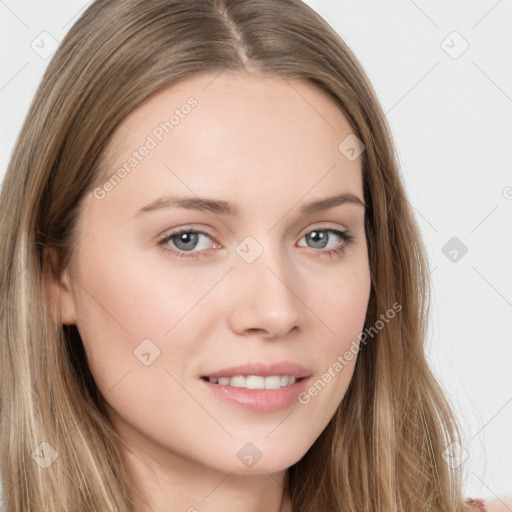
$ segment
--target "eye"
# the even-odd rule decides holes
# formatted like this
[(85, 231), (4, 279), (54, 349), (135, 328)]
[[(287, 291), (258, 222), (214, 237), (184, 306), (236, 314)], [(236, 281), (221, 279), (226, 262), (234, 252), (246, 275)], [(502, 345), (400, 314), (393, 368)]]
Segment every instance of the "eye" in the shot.
[[(309, 232), (303, 237), (307, 242), (312, 244), (311, 248), (316, 249), (325, 249), (334, 237), (334, 247), (332, 244), (327, 250), (315, 251), (320, 254), (317, 256), (325, 255), (332, 256), (341, 255), (349, 244), (353, 241), (354, 237), (348, 231), (344, 231), (326, 228), (318, 228)], [(342, 239), (336, 243), (335, 238)]]
[[(211, 237), (207, 233), (188, 228), (184, 228), (173, 232), (161, 239), (158, 244), (165, 251), (179, 257), (197, 258), (201, 256), (201, 253), (208, 249), (208, 240), (213, 241)], [(348, 231), (344, 231), (327, 228), (318, 228), (305, 234), (301, 240), (306, 239), (308, 243), (314, 244), (309, 248), (316, 249), (312, 252), (318, 253), (317, 258), (324, 255), (331, 256), (341, 255), (354, 238)], [(332, 242), (334, 238), (334, 246), (330, 245)], [(336, 244), (336, 237), (340, 240)]]
[[(168, 235), (158, 242), (161, 245), (163, 250), (179, 257), (197, 257), (196, 253), (202, 250), (208, 249), (206, 240), (211, 240), (211, 237), (206, 233), (200, 231), (189, 229), (183, 229), (174, 232)], [(170, 241), (175, 248), (169, 245)], [(193, 249), (199, 249), (196, 251)]]

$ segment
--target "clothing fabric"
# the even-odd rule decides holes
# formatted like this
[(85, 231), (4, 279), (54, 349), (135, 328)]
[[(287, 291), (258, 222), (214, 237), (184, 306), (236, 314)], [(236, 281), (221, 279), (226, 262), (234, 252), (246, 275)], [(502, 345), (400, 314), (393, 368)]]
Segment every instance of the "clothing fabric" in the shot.
[(470, 499), (466, 502), (470, 505), (477, 508), (480, 512), (487, 512), (487, 509), (484, 500), (480, 499)]

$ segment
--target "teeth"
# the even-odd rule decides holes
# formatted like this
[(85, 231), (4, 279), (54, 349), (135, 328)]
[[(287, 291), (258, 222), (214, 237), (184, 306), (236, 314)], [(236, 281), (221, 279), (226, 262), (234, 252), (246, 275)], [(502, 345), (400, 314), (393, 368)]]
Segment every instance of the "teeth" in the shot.
[[(280, 376), (268, 376), (264, 378), (264, 389), (279, 389), (281, 386), (280, 382), (281, 380)], [(249, 387), (249, 385), (247, 382), (247, 387)]]
[(241, 376), (214, 378), (208, 378), (209, 382), (216, 384), (251, 389), (277, 389), (291, 385), (296, 382), (296, 376), (281, 376), (277, 375), (273, 376), (261, 376), (251, 375), (249, 376)]
[(265, 377), (259, 376), (251, 376), (253, 375), (245, 377), (245, 387), (249, 389), (265, 389)]
[(246, 385), (246, 381), (245, 377), (241, 376), (236, 376), (231, 378), (232, 379), (226, 378), (227, 382), (228, 381), (226, 385), (230, 385), (234, 387), (245, 387)]

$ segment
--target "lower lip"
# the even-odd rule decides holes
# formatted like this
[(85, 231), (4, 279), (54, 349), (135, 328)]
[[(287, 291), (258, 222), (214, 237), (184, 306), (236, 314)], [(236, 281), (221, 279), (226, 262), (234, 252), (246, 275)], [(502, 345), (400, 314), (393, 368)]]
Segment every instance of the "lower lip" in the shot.
[(291, 385), (272, 390), (262, 389), (253, 390), (245, 388), (215, 384), (204, 379), (200, 379), (201, 385), (205, 386), (207, 390), (219, 398), (236, 404), (250, 410), (257, 412), (273, 412), (285, 409), (298, 402), (298, 395), (306, 389), (309, 378), (302, 378)]

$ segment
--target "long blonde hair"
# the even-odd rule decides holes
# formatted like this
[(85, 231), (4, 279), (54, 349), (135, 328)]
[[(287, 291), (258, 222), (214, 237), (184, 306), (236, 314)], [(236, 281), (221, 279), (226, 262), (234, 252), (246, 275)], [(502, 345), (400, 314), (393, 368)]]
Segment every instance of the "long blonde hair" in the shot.
[[(394, 302), (401, 305), (400, 315), (384, 325), (360, 350), (352, 382), (334, 417), (303, 458), (287, 470), (286, 491), (290, 494), (294, 512), (466, 511), (462, 495), (462, 471), (445, 453), (457, 452), (461, 437), (455, 417), (425, 358), (429, 290), (428, 271), (420, 234), (402, 184), (389, 128), (370, 82), (349, 48), (325, 21), (300, 0), (97, 0), (87, 9), (66, 36), (51, 61), (39, 87), (16, 144), (0, 195), (0, 275), (3, 298), (0, 308), (1, 477), (6, 510), (10, 512), (135, 511), (135, 503), (128, 497), (126, 469), (117, 435), (105, 415), (104, 400), (94, 384), (76, 327), (57, 323), (52, 316), (44, 292), (44, 280), (50, 271), (58, 275), (68, 264), (76, 239), (75, 227), (82, 199), (90, 192), (100, 173), (102, 153), (116, 128), (126, 116), (152, 94), (198, 72), (254, 70), (288, 79), (302, 79), (314, 85), (335, 101), (366, 148), (362, 155), (364, 198), (368, 206), (365, 223), (372, 283), (365, 327), (374, 326)], [(45, 256), (50, 248), (58, 255), (58, 265), (49, 267)]]

